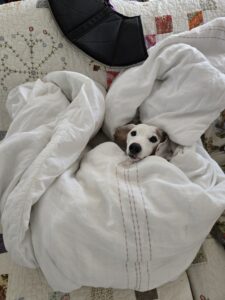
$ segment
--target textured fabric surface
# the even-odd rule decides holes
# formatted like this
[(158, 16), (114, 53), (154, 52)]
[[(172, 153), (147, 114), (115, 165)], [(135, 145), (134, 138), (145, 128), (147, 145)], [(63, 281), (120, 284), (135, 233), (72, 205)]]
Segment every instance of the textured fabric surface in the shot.
[(80, 289), (68, 294), (57, 292), (53, 292), (51, 288), (48, 285), (43, 275), (40, 270), (33, 270), (21, 267), (12, 262), (8, 254), (0, 254), (0, 297), (1, 295), (1, 290), (4, 291), (4, 297), (0, 298), (2, 300), (85, 300), (159, 300), (193, 300), (189, 283), (186, 273), (182, 274), (176, 281), (163, 286), (156, 290), (143, 293), (135, 293), (135, 291), (129, 290), (120, 290), (108, 288), (107, 289), (99, 288), (84, 287)]
[(225, 16), (225, 4), (223, 0), (160, 0), (162, 1), (153, 0), (142, 3), (134, 1), (110, 0), (110, 2), (116, 11), (129, 16), (141, 15), (143, 24), (144, 33), (146, 37), (146, 43), (150, 46), (163, 39), (169, 35), (193, 29), (217, 17)]
[[(15, 34), (19, 33), (24, 34), (25, 38), (30, 38), (30, 32), (39, 38), (42, 32), (48, 28), (50, 33), (54, 32), (53, 38), (57, 37), (56, 42), (60, 43), (63, 39), (58, 31), (59, 30), (53, 30), (54, 26), (49, 20), (49, 14), (42, 10), (38, 16), (33, 10), (36, 4), (30, 10), (30, 15), (24, 12), (27, 8), (18, 5), (18, 3), (0, 7), (0, 34), (0, 42), (3, 42), (5, 37), (11, 43), (20, 49), (19, 53), (23, 53), (24, 47), (24, 36), (20, 37), (19, 43), (14, 43)], [(87, 74), (92, 73), (94, 79), (99, 76), (99, 82), (110, 85), (113, 80), (118, 74), (118, 70), (108, 70), (91, 60), (86, 58), (85, 68), (80, 68), (76, 66), (72, 68), (70, 67), (77, 55), (72, 54), (75, 49), (69, 50), (70, 46), (71, 45), (63, 44), (65, 56), (55, 52), (52, 58), (57, 58), (50, 61), (52, 57), (48, 55), (52, 52), (50, 45), (49, 43), (43, 43), (37, 52), (37, 47), (34, 48), (35, 54), (40, 53), (47, 48), (51, 50), (51, 51), (44, 56), (38, 54), (38, 63), (41, 62), (44, 70), (29, 80), (33, 80), (42, 75), (57, 68), (64, 68), (60, 63), (60, 59), (63, 63), (64, 58), (70, 57), (70, 60), (66, 62), (69, 66), (66, 65), (66, 68), (83, 72)], [(20, 71), (22, 62), (20, 62), (18, 54), (12, 51), (10, 57), (17, 68), (18, 73), (16, 72), (7, 72), (7, 69), (0, 69), (1, 78), (9, 77), (5, 89), (0, 88), (0, 129), (7, 129), (10, 121), (7, 114), (5, 112), (4, 103), (9, 90), (13, 87), (25, 81), (26, 78), (22, 77)], [(185, 1), (189, 7), (188, 12), (189, 14), (195, 11), (197, 4), (197, 9), (203, 8), (203, 22), (207, 22), (208, 18), (214, 18), (220, 15), (224, 15), (224, 8), (220, 5), (224, 4), (220, 1), (203, 0), (201, 1)], [(185, 14), (176, 14), (177, 8), (183, 7), (185, 12), (187, 6), (181, 1), (169, 1), (162, 7), (158, 1), (151, 0), (153, 7), (152, 13), (156, 16), (161, 16), (157, 9), (163, 10), (167, 7), (171, 8), (168, 14), (172, 11), (174, 15), (178, 15), (176, 21), (173, 20), (173, 28), (176, 29), (180, 23), (180, 28), (189, 28)], [(149, 35), (146, 31), (146, 43), (147, 47), (152, 46), (156, 43), (156, 41), (172, 33), (158, 33), (162, 36), (157, 37), (156, 30), (152, 31), (149, 30)], [(36, 295), (42, 291), (43, 286), (39, 287), (38, 291), (31, 285), (33, 289), (29, 290), (30, 295), (27, 299), (36, 299)], [(199, 12), (190, 24), (194, 23), (197, 26), (202, 24), (202, 14)], [(159, 31), (157, 32), (170, 31), (171, 29), (171, 25), (160, 25), (159, 19), (157, 19)], [(14, 293), (11, 299), (23, 299), (23, 297), (16, 293), (17, 287), (12, 287)], [(46, 1), (39, 0), (37, 6), (41, 8), (46, 7)], [(23, 274), (20, 269), (17, 276), (19, 278), (23, 278), (22, 282), (25, 283), (26, 279), (21, 276)], [(94, 290), (93, 295), (104, 295), (104, 292)], [(120, 298), (118, 299), (129, 299), (128, 297), (115, 292)], [(26, 59), (30, 64), (32, 66), (29, 55), (26, 55)], [(102, 69), (104, 74), (96, 77), (97, 72), (102, 71)], [(164, 18), (170, 24), (171, 18)], [(221, 158), (225, 157), (224, 152), (221, 152)], [(27, 46), (29, 52), (31, 48), (31, 44)], [(21, 291), (25, 288), (21, 283)], [(2, 51), (0, 51), (0, 58), (5, 58), (1, 56)], [(2, 264), (0, 268), (3, 273), (5, 268), (1, 269)], [(15, 24), (10, 28), (9, 24)], [(45, 299), (49, 299), (47, 293)], [(183, 299), (179, 295), (178, 300)], [(6, 55), (11, 52), (9, 51), (3, 55)], [(153, 29), (156, 25), (153, 22)], [(167, 15), (167, 11), (162, 13)], [(163, 27), (169, 29), (159, 29)], [(40, 31), (35, 31), (38, 27)], [(211, 278), (211, 283), (213, 283), (213, 278)], [(2, 19), (3, 13), (5, 17)], [(37, 24), (39, 26), (32, 27)], [(110, 295), (110, 291), (106, 293)], [(42, 23), (44, 26), (40, 26)], [(154, 295), (156, 293), (150, 293)], [(39, 298), (42, 300), (45, 298)]]
[[(143, 3), (138, 3), (134, 1), (130, 1), (110, 0), (111, 3), (116, 10), (124, 14), (131, 16), (138, 14), (142, 16), (146, 42), (146, 46), (149, 48), (153, 46), (158, 42), (162, 40), (169, 35), (192, 29), (201, 25), (217, 17), (224, 16), (225, 14), (225, 2), (222, 0), (193, 0), (185, 1), (187, 0), (176, 1), (160, 0), (162, 1), (153, 0)], [(208, 129), (204, 137), (204, 145), (210, 154), (219, 164), (225, 171), (225, 127), (224, 125), (225, 115), (224, 111), (219, 118)]]
[(106, 86), (106, 72), (105, 68), (96, 63), (70, 44), (62, 35), (56, 25), (48, 9), (46, 8), (35, 8), (32, 0), (31, 1), (13, 2), (9, 4), (0, 6), (0, 131), (7, 130), (10, 123), (10, 119), (5, 107), (5, 102), (8, 92), (14, 87), (24, 82), (31, 81), (41, 78), (50, 71), (59, 70), (70, 70), (79, 72), (92, 78)]
[[(209, 157), (200, 144), (189, 147), (178, 147), (170, 163), (160, 157), (154, 156), (148, 157), (135, 164), (130, 164), (126, 155), (114, 142), (103, 143), (83, 156), (83, 151), (89, 139), (101, 126), (104, 116), (104, 91), (94, 82), (80, 74), (72, 72), (52, 72), (42, 80), (20, 86), (10, 92), (7, 103), (8, 110), (13, 120), (6, 137), (0, 145), (0, 177), (5, 179), (0, 184), (2, 222), (4, 231), (4, 239), (7, 249), (18, 264), (31, 267), (40, 266), (51, 286), (55, 289), (65, 292), (69, 292), (84, 285), (120, 288), (128, 288), (143, 291), (158, 287), (176, 278), (188, 267), (210, 229), (225, 207), (225, 202), (223, 197), (225, 180), (224, 175), (215, 162)], [(174, 73), (170, 74), (170, 70), (186, 70), (188, 74), (195, 64), (202, 66), (200, 74), (212, 77), (214, 84), (214, 103), (209, 93), (198, 105), (198, 112), (188, 120), (187, 127), (194, 122), (199, 131), (194, 139), (183, 131), (188, 146), (197, 140), (202, 131), (201, 121), (209, 122), (207, 109), (211, 109), (213, 113), (219, 113), (221, 104), (220, 100), (224, 101), (224, 78), (198, 50), (184, 44), (173, 44), (174, 37), (155, 47), (155, 52), (160, 51), (160, 60), (152, 70), (143, 85), (147, 89), (155, 84), (155, 73), (168, 88), (167, 79), (173, 78)], [(116, 87), (128, 76), (127, 84), (136, 80), (129, 80), (130, 75), (143, 68), (154, 58), (154, 53), (150, 53), (149, 59), (145, 65), (128, 70), (115, 82), (107, 96), (117, 99), (106, 106), (107, 115), (113, 109), (117, 115), (124, 114), (122, 107), (127, 100), (123, 94), (124, 102), (118, 101), (117, 92), (122, 91)], [(189, 99), (176, 97), (171, 101), (170, 111), (176, 112), (181, 119), (199, 100), (199, 88), (192, 90), (195, 96), (189, 95)], [(135, 100), (147, 106), (145, 113), (155, 113), (148, 106), (149, 102), (158, 106), (158, 97), (144, 96), (146, 90), (140, 89), (139, 98)], [(225, 27), (223, 18), (194, 31), (196, 35), (203, 36), (210, 28)], [(167, 50), (173, 52), (175, 46), (180, 55), (169, 60)], [(131, 120), (133, 116), (132, 106), (127, 105), (125, 110)], [(187, 88), (194, 87), (195, 76), (190, 80), (185, 81)], [(164, 108), (162, 104), (155, 112), (156, 118)], [(173, 117), (167, 127), (173, 129)], [(220, 54), (221, 46), (218, 42), (216, 49)], [(213, 43), (210, 53), (215, 55)], [(165, 95), (169, 94), (166, 89), (162, 89)], [(204, 214), (202, 214), (202, 203), (204, 203)], [(124, 81), (124, 91), (128, 87)], [(166, 45), (165, 52), (160, 48)], [(44, 224), (48, 218), (48, 227)], [(128, 99), (130, 94), (126, 92)]]
[[(109, 86), (118, 74), (119, 70), (107, 68), (96, 62), (71, 45), (62, 35), (55, 23), (47, 7), (46, 1), (42, 0), (26, 0), (28, 1), (17, 2), (6, 5), (0, 6), (0, 119), (0, 130), (7, 130), (10, 120), (5, 108), (5, 103), (6, 97), (10, 89), (26, 81), (32, 81), (52, 71), (65, 69), (80, 72), (96, 80), (105, 86)], [(220, 16), (225, 16), (225, 2), (221, 0), (162, 0), (164, 1), (153, 0), (146, 2), (140, 2), (117, 0), (112, 0), (111, 2), (117, 11), (129, 16), (141, 14), (145, 38), (147, 48), (153, 46), (157, 42), (172, 34), (187, 30), (207, 22)]]
[(171, 140), (179, 145), (188, 146), (192, 146), (197, 142), (208, 127), (218, 116), (225, 106), (225, 92), (224, 88), (225, 84), (224, 67), (225, 57), (224, 53), (225, 27), (225, 18), (219, 18), (193, 30), (168, 37), (149, 50), (149, 57), (142, 65), (131, 68), (117, 78), (106, 95), (106, 113), (104, 125), (105, 132), (112, 138), (117, 128), (126, 124), (131, 123), (138, 109), (141, 123), (154, 125), (163, 130), (168, 134)]

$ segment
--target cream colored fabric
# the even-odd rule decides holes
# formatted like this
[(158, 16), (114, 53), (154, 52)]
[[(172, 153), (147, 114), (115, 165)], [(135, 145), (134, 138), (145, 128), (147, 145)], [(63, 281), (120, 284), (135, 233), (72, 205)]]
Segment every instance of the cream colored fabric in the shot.
[[(207, 155), (202, 146), (178, 148), (170, 163), (160, 157), (152, 156), (132, 165), (122, 164), (128, 158), (114, 142), (103, 143), (85, 155), (79, 164), (79, 158), (90, 137), (100, 128), (104, 115), (104, 94), (100, 87), (88, 78), (80, 74), (72, 72), (53, 72), (42, 80), (20, 86), (11, 91), (7, 103), (8, 110), (14, 119), (6, 137), (0, 146), (0, 171), (2, 180), (0, 185), (2, 221), (6, 246), (17, 263), (31, 268), (39, 265), (52, 288), (65, 292), (71, 291), (84, 285), (135, 289), (141, 291), (152, 289), (177, 278), (191, 263), (208, 232), (225, 207), (224, 196), (224, 175), (217, 165)], [(216, 94), (221, 88), (216, 82), (221, 83), (214, 68), (211, 74), (216, 88), (212, 110), (217, 110), (216, 106), (219, 99)], [(199, 109), (203, 104), (202, 111), (205, 106), (201, 101), (196, 119), (190, 120), (199, 124), (202, 116)], [(180, 98), (174, 98), (172, 111), (178, 111)], [(200, 58), (197, 49), (189, 59)], [(203, 69), (208, 75), (209, 61)], [(186, 100), (190, 107), (190, 99), (196, 102), (197, 96)], [(222, 27), (224, 20), (213, 24)], [(212, 97), (207, 97), (206, 104), (211, 103)], [(121, 114), (123, 109), (118, 107), (116, 114)], [(126, 107), (132, 119), (131, 107)], [(33, 210), (30, 216), (30, 208), (36, 203)], [(160, 62), (165, 62), (162, 52)], [(187, 82), (189, 87), (193, 87), (194, 83)], [(115, 91), (116, 81), (111, 90)], [(179, 49), (187, 49), (181, 44)], [(113, 108), (107, 105), (106, 111)], [(201, 213), (204, 202), (204, 214)], [(80, 167), (76, 174), (78, 163)], [(186, 104), (182, 102), (187, 111)], [(183, 116), (181, 111), (179, 117)]]
[[(62, 293), (53, 292), (51, 288), (48, 286), (46, 281), (40, 270), (33, 270), (21, 267), (13, 263), (7, 254), (0, 254), (0, 274), (8, 274), (8, 283), (7, 296), (6, 300), (13, 300), (17, 299), (30, 300), (62, 300)], [(136, 300), (135, 291), (130, 290), (105, 289), (99, 288), (84, 287), (69, 294), (69, 300)], [(161, 287), (154, 294), (158, 296), (148, 300), (193, 300), (188, 280), (186, 273), (184, 273), (175, 281), (167, 284)]]

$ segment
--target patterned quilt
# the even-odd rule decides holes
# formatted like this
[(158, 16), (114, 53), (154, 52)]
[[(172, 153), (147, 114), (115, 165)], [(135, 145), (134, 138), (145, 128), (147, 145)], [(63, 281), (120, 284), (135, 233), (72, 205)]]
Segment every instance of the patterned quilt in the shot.
[[(0, 140), (4, 137), (9, 121), (8, 117), (1, 113), (5, 110), (4, 105), (8, 89), (25, 81), (22, 71), (30, 71), (29, 75), (31, 80), (56, 68), (63, 69), (64, 66), (72, 70), (81, 70), (106, 86), (110, 86), (115, 77), (119, 74), (119, 70), (107, 68), (90, 59), (85, 59), (78, 53), (67, 43), (56, 29), (47, 10), (45, 0), (36, 1), (29, 0), (29, 14), (24, 12), (28, 9), (19, 3), (14, 3), (0, 7), (0, 135)], [(141, 12), (144, 17), (146, 46), (151, 48), (159, 40), (164, 38), (173, 33), (191, 29), (219, 16), (225, 16), (225, 2), (221, 0), (151, 0), (150, 3), (139, 3), (142, 5)], [(13, 273), (11, 282), (18, 284), (17, 289), (20, 293), (15, 293), (15, 289), (11, 289), (7, 299), (13, 300), (74, 299), (84, 299), (84, 294), (89, 299), (101, 300), (124, 299), (128, 300), (135, 299), (134, 292), (125, 290), (123, 294), (111, 289), (87, 289), (83, 292), (78, 292), (75, 297), (52, 292), (47, 289), (42, 280), (40, 274), (30, 272), (25, 276), (26, 272), (18, 268)], [(198, 261), (192, 266), (192, 272), (197, 274), (196, 278), (193, 274), (193, 279), (199, 279), (203, 290), (209, 288), (208, 292), (203, 293), (201, 289), (194, 287), (193, 292), (197, 299), (206, 300), (209, 294), (215, 291), (219, 292), (219, 282), (222, 276), (216, 276), (219, 268), (222, 264), (224, 257), (216, 264), (216, 255), (214, 251), (208, 258), (211, 258), (210, 266), (207, 270), (207, 255), (198, 255)], [(216, 120), (205, 134), (205, 147), (225, 170), (225, 137), (224, 114), (221, 114), (220, 119)], [(167, 299), (177, 299), (187, 300), (192, 299), (190, 295), (184, 296), (175, 283), (167, 289), (138, 294), (138, 299)], [(0, 261), (0, 270), (2, 275), (0, 279), (0, 299), (6, 300), (5, 296), (8, 282), (8, 275), (3, 275), (10, 272), (3, 268)], [(212, 232), (223, 244), (225, 236), (225, 219), (221, 218)], [(19, 59), (23, 59), (23, 53), (36, 48), (33, 62), (36, 70), (29, 70), (33, 65), (28, 55), (23, 70)], [(15, 65), (16, 69), (5, 69), (3, 64), (7, 61), (10, 52), (10, 61)], [(36, 290), (32, 284), (28, 287), (23, 286), (24, 282), (30, 278), (35, 284)], [(0, 234), (0, 252), (4, 252), (3, 240)], [(134, 12), (138, 4), (130, 0)], [(225, 299), (224, 294), (219, 297), (210, 300)], [(213, 288), (210, 289), (211, 278), (214, 278)], [(210, 239), (205, 242), (215, 245), (211, 238)], [(11, 0), (0, 0), (1, 5)], [(2, 51), (2, 45), (7, 47), (6, 51)], [(172, 297), (170, 293), (174, 288), (174, 293)], [(217, 272), (212, 274), (213, 267)], [(152, 7), (148, 12), (148, 5)], [(179, 280), (184, 283), (185, 279)], [(27, 49), (23, 46), (27, 44)], [(163, 298), (162, 294), (167, 295)], [(3, 86), (6, 81), (7, 85)], [(45, 299), (43, 295), (47, 295)]]
[[(47, 8), (47, 4), (45, 0), (27, 0), (20, 2), (13, 3), (1, 7), (0, 12), (1, 19), (0, 22), (0, 82), (0, 137), (4, 136), (4, 132), (8, 127), (10, 121), (7, 113), (5, 109), (5, 102), (8, 91), (17, 85), (27, 81), (33, 81), (51, 71), (64, 69), (77, 71), (85, 74), (104, 85), (108, 88), (120, 72), (120, 69), (112, 69), (101, 64), (87, 57), (77, 49), (73, 47), (63, 38), (55, 25)], [(175, 0), (171, 1), (165, 0), (153, 0), (144, 2), (117, 0), (111, 0), (114, 9), (126, 15), (131, 16), (137, 14), (141, 14), (147, 49), (150, 48), (159, 41), (172, 34), (192, 29), (205, 23), (217, 17), (225, 16), (225, 2), (222, 0)], [(225, 142), (224, 113), (222, 113), (220, 119), (215, 121), (206, 133), (204, 137), (204, 143), (207, 150), (223, 169), (225, 169)], [(0, 0), (0, 3), (10, 2), (10, 0)], [(12, 26), (8, 27), (8, 22), (12, 23)]]

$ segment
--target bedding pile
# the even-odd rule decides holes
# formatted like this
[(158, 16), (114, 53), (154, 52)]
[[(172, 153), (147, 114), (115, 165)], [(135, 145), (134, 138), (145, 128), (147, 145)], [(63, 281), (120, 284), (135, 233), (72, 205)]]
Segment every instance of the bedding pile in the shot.
[[(50, 73), (41, 80), (19, 86), (10, 92), (7, 102), (7, 109), (13, 120), (6, 137), (0, 145), (0, 206), (5, 245), (13, 259), (19, 264), (32, 268), (40, 267), (50, 285), (54, 290), (69, 292), (82, 286), (126, 288), (142, 291), (152, 289), (176, 278), (189, 266), (213, 225), (225, 208), (225, 176), (217, 164), (207, 154), (200, 141), (200, 136), (225, 107), (225, 19), (220, 18), (192, 31), (170, 37), (149, 50), (149, 57), (144, 64), (126, 71), (116, 79), (107, 95), (100, 85), (83, 75), (65, 71)], [(151, 156), (137, 163), (129, 164), (125, 153), (113, 142), (102, 143), (90, 151), (88, 143), (101, 127), (112, 138), (115, 128), (131, 121), (135, 114), (139, 109), (141, 122), (155, 125), (166, 131), (172, 140), (179, 145), (170, 163), (161, 157)]]

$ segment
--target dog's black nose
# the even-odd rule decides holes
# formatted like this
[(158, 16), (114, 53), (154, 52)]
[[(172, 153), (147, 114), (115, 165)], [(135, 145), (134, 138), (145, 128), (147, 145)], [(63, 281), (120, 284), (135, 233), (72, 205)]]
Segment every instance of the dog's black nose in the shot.
[(136, 154), (140, 153), (142, 149), (140, 145), (141, 144), (136, 143), (132, 143), (129, 147), (129, 150), (131, 154)]

